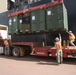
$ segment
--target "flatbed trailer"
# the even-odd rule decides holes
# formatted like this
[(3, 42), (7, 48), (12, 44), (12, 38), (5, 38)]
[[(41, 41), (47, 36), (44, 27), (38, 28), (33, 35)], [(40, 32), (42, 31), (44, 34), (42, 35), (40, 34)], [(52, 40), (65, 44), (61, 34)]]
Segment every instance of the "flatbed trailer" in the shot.
[[(10, 52), (9, 55), (12, 54), (12, 55), (17, 57), (22, 56), (29, 55), (42, 56), (47, 56), (56, 57), (56, 51), (55, 47), (48, 46), (44, 46), (44, 42), (12, 42), (10, 44), (10, 49), (9, 50), (11, 51), (8, 51), (7, 52), (6, 56), (7, 54), (8, 56), (8, 52)], [(70, 47), (62, 47), (63, 53), (63, 57), (66, 58), (70, 57), (75, 58), (76, 58), (76, 48), (72, 46), (68, 46)], [(38, 44), (40, 44), (41, 43), (41, 47), (38, 46)], [(38, 47), (35, 47), (36, 44)], [(32, 52), (33, 50), (33, 54), (31, 54)]]

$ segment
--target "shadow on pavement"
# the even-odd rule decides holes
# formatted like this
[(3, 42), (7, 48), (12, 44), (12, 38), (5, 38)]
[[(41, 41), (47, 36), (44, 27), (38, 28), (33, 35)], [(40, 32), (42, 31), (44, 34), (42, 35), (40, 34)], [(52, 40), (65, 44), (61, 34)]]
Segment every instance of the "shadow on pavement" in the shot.
[[(9, 59), (19, 61), (24, 61), (35, 62), (39, 65), (58, 65), (56, 61), (56, 58), (54, 57), (49, 57), (35, 56), (28, 56), (20, 57), (16, 57), (10, 56), (0, 55), (0, 59), (1, 58)], [(63, 60), (63, 64), (67, 64), (76, 65), (76, 58), (64, 58)]]

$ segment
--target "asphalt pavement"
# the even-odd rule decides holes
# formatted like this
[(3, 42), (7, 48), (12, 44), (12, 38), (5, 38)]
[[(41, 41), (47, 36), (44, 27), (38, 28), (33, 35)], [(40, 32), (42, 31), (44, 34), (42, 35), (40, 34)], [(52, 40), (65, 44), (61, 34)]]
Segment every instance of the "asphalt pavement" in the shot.
[(11, 56), (10, 57), (8, 56), (0, 55), (0, 75), (76, 75), (76, 59), (71, 58), (67, 58), (65, 59), (64, 57), (64, 61), (63, 64), (62, 64), (58, 66), (56, 62), (56, 58), (48, 57), (42, 57), (32, 56), (18, 57), (20, 58)]

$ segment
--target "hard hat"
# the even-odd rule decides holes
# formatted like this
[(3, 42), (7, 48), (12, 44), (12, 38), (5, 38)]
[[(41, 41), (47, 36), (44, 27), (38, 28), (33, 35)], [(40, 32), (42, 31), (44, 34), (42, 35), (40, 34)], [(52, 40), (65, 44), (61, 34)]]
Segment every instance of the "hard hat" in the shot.
[(56, 36), (55, 41), (59, 41), (59, 38), (57, 37)]
[(72, 31), (69, 31), (69, 33), (72, 33)]

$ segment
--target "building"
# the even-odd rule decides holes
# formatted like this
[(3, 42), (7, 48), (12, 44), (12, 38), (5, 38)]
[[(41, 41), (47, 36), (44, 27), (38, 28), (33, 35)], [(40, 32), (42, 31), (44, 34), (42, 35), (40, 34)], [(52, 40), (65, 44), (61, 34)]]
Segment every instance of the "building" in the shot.
[(0, 0), (0, 25), (8, 25), (8, 21), (7, 14), (8, 14), (7, 7), (7, 0)]
[(0, 32), (3, 38), (3, 39), (7, 38), (7, 30), (6, 29), (8, 25), (8, 20), (7, 13), (8, 15), (7, 6), (7, 0), (0, 0)]

